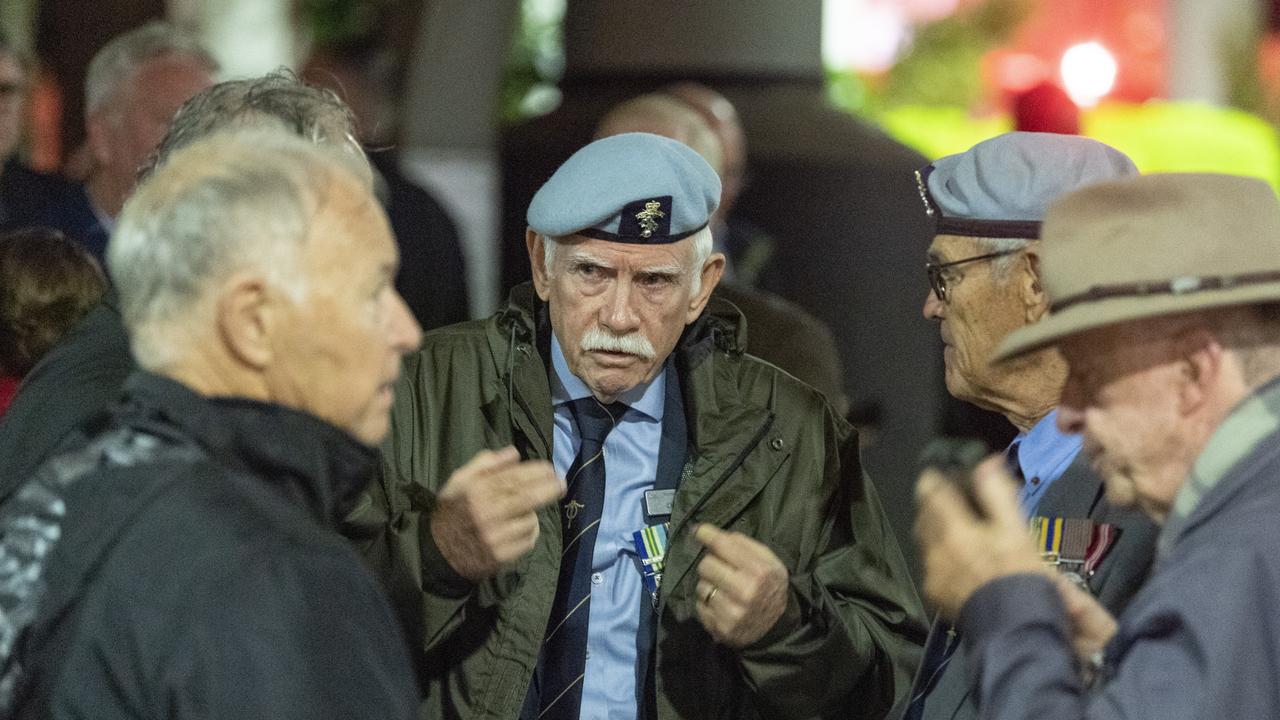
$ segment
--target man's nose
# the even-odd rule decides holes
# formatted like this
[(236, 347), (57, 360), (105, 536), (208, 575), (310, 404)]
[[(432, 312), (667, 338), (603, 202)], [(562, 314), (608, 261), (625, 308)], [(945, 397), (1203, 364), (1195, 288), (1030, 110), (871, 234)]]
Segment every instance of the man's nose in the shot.
[(923, 315), (926, 319), (941, 319), (945, 305), (937, 296), (931, 287), (927, 292), (922, 311)]
[(602, 311), (601, 323), (617, 335), (624, 335), (639, 329), (639, 316), (634, 307), (634, 286), (627, 278), (619, 278), (612, 289), (608, 300)]
[(399, 353), (403, 355), (413, 351), (420, 345), (422, 338), (422, 329), (402, 298), (397, 291), (394, 295), (394, 300), (391, 317), (390, 336), (391, 345)]

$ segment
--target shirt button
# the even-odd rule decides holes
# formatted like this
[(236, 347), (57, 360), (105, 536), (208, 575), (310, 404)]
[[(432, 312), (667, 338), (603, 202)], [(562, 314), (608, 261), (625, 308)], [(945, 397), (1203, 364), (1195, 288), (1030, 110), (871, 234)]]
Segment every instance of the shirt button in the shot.
[(1038, 486), (1041, 482), (1041, 478), (1037, 477), (1033, 477), (1030, 482), (1031, 482), (1032, 486)]
[(591, 578), (592, 584), (598, 585), (603, 582), (603, 578), (602, 574), (597, 572), (592, 574)]

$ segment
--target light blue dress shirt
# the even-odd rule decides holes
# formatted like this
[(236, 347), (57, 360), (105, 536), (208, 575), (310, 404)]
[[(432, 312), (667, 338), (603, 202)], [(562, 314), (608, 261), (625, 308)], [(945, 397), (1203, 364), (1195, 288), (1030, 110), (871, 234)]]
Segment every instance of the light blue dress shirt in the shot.
[[(635, 720), (638, 714), (637, 687), (644, 687), (636, 674), (643, 670), (636, 667), (637, 641), (642, 603), (647, 601), (638, 557), (631, 534), (644, 527), (643, 493), (655, 485), (662, 428), (667, 370), (663, 370), (649, 384), (638, 386), (617, 399), (629, 406), (618, 425), (608, 435), (604, 444), (606, 495), (593, 555), (592, 595), (589, 607), (587, 652), (580, 717), (584, 720)], [(578, 452), (579, 440), (568, 403), (592, 395), (588, 387), (570, 371), (557, 338), (552, 334), (552, 396), (554, 411), (553, 463), (559, 476), (565, 477)]]
[(1059, 431), (1056, 422), (1057, 413), (1056, 408), (1026, 432), (1020, 434), (1013, 442), (1018, 444), (1018, 461), (1024, 481), (1019, 493), (1019, 502), (1026, 516), (1032, 516), (1048, 487), (1061, 476), (1074, 460), (1082, 446), (1082, 437), (1077, 434), (1065, 434)]

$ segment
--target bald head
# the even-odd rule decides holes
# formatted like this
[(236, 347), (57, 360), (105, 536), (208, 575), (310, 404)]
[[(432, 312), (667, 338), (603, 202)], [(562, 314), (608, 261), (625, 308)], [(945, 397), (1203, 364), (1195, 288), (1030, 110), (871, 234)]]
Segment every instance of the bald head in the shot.
[(670, 138), (684, 144), (702, 156), (717, 174), (722, 174), (723, 156), (718, 138), (699, 113), (684, 103), (668, 95), (654, 93), (636, 97), (619, 104), (610, 110), (600, 122), (595, 135), (596, 139), (634, 132), (646, 132)]
[(735, 107), (727, 98), (711, 88), (696, 82), (682, 82), (663, 88), (660, 92), (675, 98), (698, 112), (720, 142), (723, 162), (718, 171), (722, 180), (721, 214), (727, 213), (740, 192), (745, 181), (747, 155), (746, 138)]

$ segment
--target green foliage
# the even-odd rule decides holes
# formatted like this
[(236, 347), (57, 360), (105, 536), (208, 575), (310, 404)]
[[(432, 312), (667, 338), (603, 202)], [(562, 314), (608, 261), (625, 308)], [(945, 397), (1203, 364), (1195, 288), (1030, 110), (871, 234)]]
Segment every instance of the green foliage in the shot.
[(563, 3), (550, 0), (524, 0), (521, 4), (521, 13), (505, 66), (500, 94), (500, 106), (501, 120), (505, 123), (513, 123), (522, 119), (549, 111), (559, 97), (555, 85), (563, 74), (564, 58), (560, 28), (563, 15)]
[(850, 71), (832, 70), (830, 74), (832, 96), (836, 103), (850, 110), (875, 115), (902, 105), (970, 107), (982, 94), (981, 60), (987, 52), (1005, 43), (1034, 7), (1034, 0), (988, 0), (952, 16), (917, 28), (908, 51), (884, 77), (865, 80)]
[(296, 11), (300, 25), (309, 31), (316, 46), (329, 47), (368, 37), (379, 32), (382, 19), (400, 3), (396, 0), (297, 0)]

